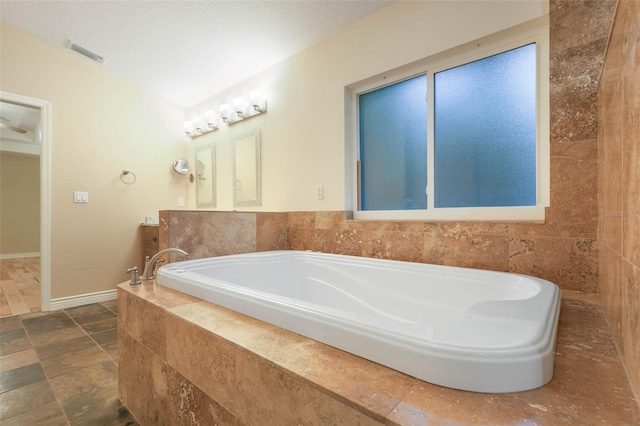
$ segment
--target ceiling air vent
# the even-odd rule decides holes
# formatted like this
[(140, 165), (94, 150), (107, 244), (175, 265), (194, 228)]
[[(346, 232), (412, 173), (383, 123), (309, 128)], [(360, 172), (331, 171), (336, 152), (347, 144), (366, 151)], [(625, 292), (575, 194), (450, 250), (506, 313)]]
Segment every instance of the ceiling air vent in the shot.
[(76, 44), (71, 42), (69, 42), (69, 49), (70, 49), (94, 61), (99, 63), (103, 63), (105, 59), (102, 57)]

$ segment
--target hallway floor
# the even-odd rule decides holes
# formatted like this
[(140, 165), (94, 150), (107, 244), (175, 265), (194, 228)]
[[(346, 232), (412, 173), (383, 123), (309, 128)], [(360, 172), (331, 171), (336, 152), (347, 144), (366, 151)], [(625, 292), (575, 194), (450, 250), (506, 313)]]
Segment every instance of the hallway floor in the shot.
[(25, 314), (20, 316), (0, 319), (0, 423), (4, 425), (137, 425), (136, 421), (118, 399), (118, 352), (117, 329), (117, 301), (113, 300), (54, 312)]
[(39, 312), (41, 307), (40, 276), (40, 257), (33, 257), (29, 258), (21, 258), (0, 260), (0, 318), (2, 318), (35, 312)]

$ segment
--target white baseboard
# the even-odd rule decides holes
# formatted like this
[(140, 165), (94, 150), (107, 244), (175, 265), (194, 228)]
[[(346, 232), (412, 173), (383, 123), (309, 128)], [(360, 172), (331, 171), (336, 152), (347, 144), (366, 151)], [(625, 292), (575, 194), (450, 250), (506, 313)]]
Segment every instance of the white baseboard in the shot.
[(102, 302), (117, 299), (117, 289), (112, 290), (66, 297), (62, 298), (52, 299), (50, 303), (50, 310), (52, 311), (80, 306), (89, 304)]
[(18, 253), (0, 254), (0, 260), (13, 259), (21, 258), (25, 258), (40, 257), (40, 252), (27, 252), (25, 253)]

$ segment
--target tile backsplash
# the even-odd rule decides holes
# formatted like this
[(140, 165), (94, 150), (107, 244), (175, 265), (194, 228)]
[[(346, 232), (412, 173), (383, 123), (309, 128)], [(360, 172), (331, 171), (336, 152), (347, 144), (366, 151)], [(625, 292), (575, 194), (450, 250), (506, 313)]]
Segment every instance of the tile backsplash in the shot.
[(160, 211), (159, 244), (160, 250), (170, 247), (178, 247), (190, 253), (192, 259), (204, 258), (216, 256), (259, 251), (287, 249), (286, 230), (286, 213), (219, 212), (207, 211), (164, 211)]
[(511, 272), (537, 276), (558, 284), (562, 289), (597, 293), (597, 256), (596, 239), (589, 237), (551, 237), (516, 233), (522, 225), (516, 224), (477, 222), (388, 222), (351, 220), (352, 212), (334, 211), (267, 213), (188, 211), (161, 211), (160, 248), (178, 247), (190, 253), (192, 259), (239, 253), (283, 249), (320, 251), (331, 253)]

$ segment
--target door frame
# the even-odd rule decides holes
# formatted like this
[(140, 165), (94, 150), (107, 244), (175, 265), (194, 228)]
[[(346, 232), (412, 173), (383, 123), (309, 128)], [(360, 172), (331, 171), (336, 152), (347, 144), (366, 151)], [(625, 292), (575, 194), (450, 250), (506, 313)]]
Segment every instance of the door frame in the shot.
[(40, 155), (40, 275), (41, 311), (51, 311), (51, 305), (51, 107), (51, 102), (6, 92), (0, 90), (0, 101), (32, 107), (40, 108), (40, 124), (41, 132)]

